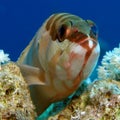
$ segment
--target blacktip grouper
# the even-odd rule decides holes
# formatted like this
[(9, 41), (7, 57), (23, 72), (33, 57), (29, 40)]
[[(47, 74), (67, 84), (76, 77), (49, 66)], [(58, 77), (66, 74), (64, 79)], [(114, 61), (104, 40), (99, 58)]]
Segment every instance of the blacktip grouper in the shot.
[(89, 77), (89, 76), (93, 70), (98, 60), (100, 49), (99, 44), (97, 39), (98, 35), (95, 23), (93, 21), (89, 20), (84, 20), (81, 18), (75, 15), (67, 13), (59, 13), (51, 15), (46, 21), (45, 21), (32, 40), (29, 44), (21, 54), (17, 62), (20, 68), (22, 73), (30, 88), (30, 91), (31, 97), (36, 108), (37, 113), (40, 114), (52, 103), (63, 99), (67, 97), (75, 91), (79, 86), (82, 80), (83, 80)]

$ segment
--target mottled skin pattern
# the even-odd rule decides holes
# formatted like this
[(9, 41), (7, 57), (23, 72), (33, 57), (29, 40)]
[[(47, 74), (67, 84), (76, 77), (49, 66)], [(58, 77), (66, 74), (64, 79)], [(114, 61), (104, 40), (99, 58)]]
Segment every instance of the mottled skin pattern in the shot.
[(98, 41), (97, 40), (97, 33), (95, 23), (89, 20), (84, 20), (81, 18), (77, 16), (71, 14), (65, 13), (60, 13), (58, 14), (54, 14), (48, 18), (42, 26), (38, 31), (35, 36), (30, 43), (22, 53), (17, 62), (25, 79), (30, 87), (30, 91), (32, 99), (36, 107), (37, 113), (39, 114), (41, 113), (53, 102), (61, 100), (67, 97), (75, 91), (79, 86), (82, 80), (86, 79), (90, 74), (93, 70), (97, 62), (99, 55), (100, 50)]

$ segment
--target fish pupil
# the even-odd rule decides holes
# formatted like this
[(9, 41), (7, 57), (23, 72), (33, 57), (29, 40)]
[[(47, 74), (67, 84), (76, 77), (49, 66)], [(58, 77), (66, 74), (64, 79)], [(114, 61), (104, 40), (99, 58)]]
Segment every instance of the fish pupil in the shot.
[(66, 25), (61, 25), (58, 31), (58, 41), (61, 42), (63, 41), (65, 36), (66, 30), (67, 29)]

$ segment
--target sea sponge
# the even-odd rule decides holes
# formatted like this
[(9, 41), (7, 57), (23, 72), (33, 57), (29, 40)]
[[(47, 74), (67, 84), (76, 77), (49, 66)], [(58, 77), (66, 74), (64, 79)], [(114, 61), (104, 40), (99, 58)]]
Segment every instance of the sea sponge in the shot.
[(106, 56), (105, 54), (104, 56), (101, 63), (102, 65), (98, 67), (98, 78), (99, 80), (106, 79), (112, 79), (120, 81), (120, 44), (118, 48), (114, 48), (112, 51), (106, 52)]
[(0, 72), (0, 120), (34, 120), (36, 116), (36, 113), (34, 111), (34, 107), (31, 100), (30, 95), (27, 84), (24, 80), (20, 72), (20, 70), (13, 62), (9, 62), (9, 63), (2, 65)]

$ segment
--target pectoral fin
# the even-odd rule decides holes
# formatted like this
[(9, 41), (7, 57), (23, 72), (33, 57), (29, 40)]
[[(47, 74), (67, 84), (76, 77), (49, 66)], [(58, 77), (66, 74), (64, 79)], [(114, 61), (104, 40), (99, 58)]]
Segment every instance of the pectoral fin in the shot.
[(45, 77), (44, 72), (42, 72), (39, 68), (27, 65), (22, 64), (24, 65), (22, 65), (18, 64), (18, 65), (20, 68), (22, 74), (24, 78), (28, 84), (29, 85), (45, 85), (45, 78), (44, 75)]
[(30, 92), (32, 100), (36, 108), (36, 111), (38, 115), (42, 113), (50, 104), (51, 103), (50, 98), (46, 92), (49, 92), (48, 87), (48, 85), (47, 87), (45, 83), (44, 80), (45, 82), (44, 72), (42, 72), (39, 68), (27, 65), (18, 65), (20, 68), (22, 74), (24, 78), (28, 84), (30, 88)]

